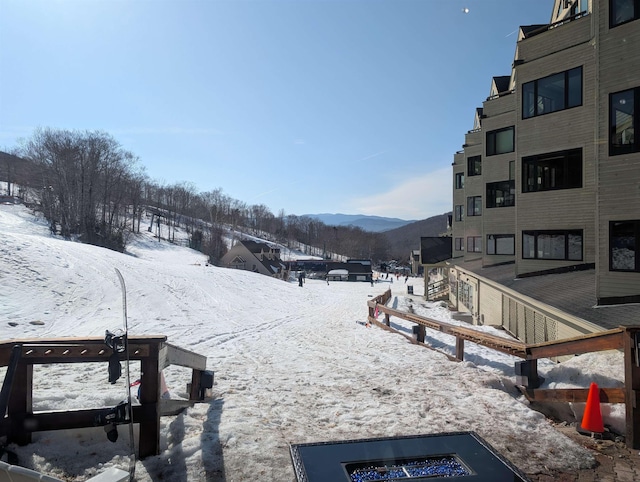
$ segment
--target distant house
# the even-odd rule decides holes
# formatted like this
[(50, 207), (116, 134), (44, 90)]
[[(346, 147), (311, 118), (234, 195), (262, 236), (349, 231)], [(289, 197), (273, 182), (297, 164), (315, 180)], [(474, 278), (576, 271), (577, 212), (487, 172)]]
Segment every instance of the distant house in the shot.
[(372, 265), (370, 260), (363, 260), (351, 259), (344, 263), (338, 262), (327, 263), (327, 279), (337, 281), (372, 281)]
[(246, 241), (239, 241), (221, 258), (221, 265), (224, 267), (245, 270), (255, 272), (269, 276), (286, 279), (288, 270), (285, 264), (280, 258), (280, 250), (263, 243), (244, 240)]
[(346, 269), (331, 269), (331, 270), (327, 272), (327, 280), (330, 281), (348, 281), (349, 275), (349, 271)]

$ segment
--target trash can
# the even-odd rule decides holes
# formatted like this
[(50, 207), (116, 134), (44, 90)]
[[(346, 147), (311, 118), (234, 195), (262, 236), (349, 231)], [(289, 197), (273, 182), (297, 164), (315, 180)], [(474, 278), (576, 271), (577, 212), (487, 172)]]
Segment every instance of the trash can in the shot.
[(413, 286), (408, 284), (407, 289), (408, 294), (414, 295), (413, 290)]

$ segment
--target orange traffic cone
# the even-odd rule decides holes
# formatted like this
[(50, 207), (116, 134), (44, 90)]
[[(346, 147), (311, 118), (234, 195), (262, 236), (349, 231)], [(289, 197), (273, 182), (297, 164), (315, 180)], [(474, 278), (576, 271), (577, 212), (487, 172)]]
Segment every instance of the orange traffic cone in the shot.
[(600, 406), (600, 402), (599, 389), (597, 383), (591, 382), (585, 409), (581, 425), (582, 429), (595, 433), (604, 433), (604, 428)]

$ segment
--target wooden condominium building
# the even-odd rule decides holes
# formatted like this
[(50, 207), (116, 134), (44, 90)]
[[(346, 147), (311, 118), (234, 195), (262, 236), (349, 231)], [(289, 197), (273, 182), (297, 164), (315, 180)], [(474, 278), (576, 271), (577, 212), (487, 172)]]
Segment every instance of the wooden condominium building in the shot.
[[(511, 273), (502, 278), (517, 279), (585, 270), (591, 272), (593, 305), (615, 305), (640, 302), (640, 140), (635, 131), (640, 121), (640, 0), (555, 0), (549, 24), (520, 27), (510, 75), (493, 77), (489, 97), (476, 109), (473, 129), (466, 133), (463, 149), (454, 155), (453, 174), (452, 266), (459, 266), (467, 274), (489, 272), (492, 266)], [(465, 287), (460, 286), (461, 276), (459, 272), (451, 276), (452, 300), (461, 301), (482, 323), (483, 311), (472, 281)], [(500, 305), (503, 323), (509, 308), (502, 298), (491, 301)]]

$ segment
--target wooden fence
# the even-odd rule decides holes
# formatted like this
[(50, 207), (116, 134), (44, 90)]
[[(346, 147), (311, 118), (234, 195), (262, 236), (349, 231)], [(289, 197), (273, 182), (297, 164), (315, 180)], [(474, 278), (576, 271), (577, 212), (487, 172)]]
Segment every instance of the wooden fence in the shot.
[[(2, 391), (2, 399), (7, 401), (6, 410), (0, 419), (0, 435), (7, 436), (8, 441), (24, 445), (31, 442), (33, 432), (50, 430), (84, 428), (105, 425), (100, 421), (111, 407), (65, 411), (33, 412), (32, 403), (33, 381), (33, 366), (46, 364), (104, 362), (106, 379), (108, 359), (114, 352), (106, 346), (104, 338), (66, 338), (13, 340), (0, 342), (0, 366), (9, 366)], [(206, 357), (166, 343), (166, 336), (130, 336), (128, 340), (129, 360), (141, 362), (141, 382), (139, 398), (140, 405), (134, 405), (132, 412), (133, 423), (139, 424), (139, 440), (138, 449), (140, 458), (159, 454), (160, 426), (160, 416), (165, 413), (174, 413), (180, 407), (184, 408), (203, 398), (202, 381), (203, 374), (207, 373), (206, 378), (212, 378), (212, 372), (206, 372)], [(188, 400), (160, 400), (161, 370), (170, 365), (177, 365), (193, 369)], [(119, 354), (120, 361), (124, 361), (124, 354)]]
[[(600, 387), (600, 403), (624, 403), (626, 418), (626, 445), (634, 449), (640, 449), (640, 326), (630, 326), (572, 338), (535, 344), (528, 344), (440, 321), (397, 310), (386, 306), (391, 294), (390, 290), (367, 302), (369, 313), (368, 318), (371, 323), (404, 336), (412, 342), (425, 346), (424, 341), (427, 328), (456, 337), (455, 356), (443, 353), (451, 359), (460, 361), (464, 359), (464, 346), (465, 340), (526, 360), (519, 369), (526, 373), (526, 383), (518, 387), (528, 400), (538, 402), (586, 402), (589, 388), (567, 389), (539, 389), (539, 379), (537, 371), (537, 359), (550, 358), (609, 350), (622, 350), (624, 355), (624, 388)], [(390, 322), (391, 316), (415, 323), (413, 337), (392, 328)], [(376, 313), (384, 313), (384, 322), (377, 321)]]

